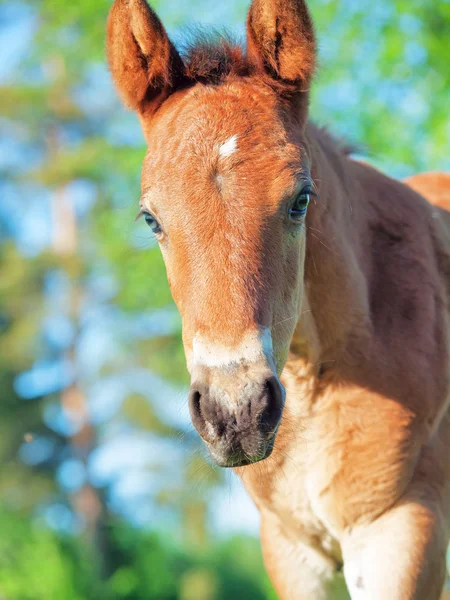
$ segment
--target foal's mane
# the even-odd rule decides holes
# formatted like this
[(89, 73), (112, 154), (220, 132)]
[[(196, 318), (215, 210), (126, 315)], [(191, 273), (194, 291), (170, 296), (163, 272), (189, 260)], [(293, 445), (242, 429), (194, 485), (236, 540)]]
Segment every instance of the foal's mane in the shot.
[(181, 52), (186, 71), (187, 78), (206, 84), (219, 85), (231, 76), (238, 76), (245, 77), (256, 73), (256, 68), (248, 59), (243, 45), (227, 31), (210, 30), (206, 31), (198, 27), (188, 30), (188, 42), (184, 46)]
[[(202, 28), (196, 27), (188, 30), (187, 35), (188, 42), (182, 47), (181, 54), (185, 67), (185, 72), (188, 80), (208, 85), (219, 85), (224, 83), (231, 77), (247, 77), (258, 74), (258, 69), (248, 58), (243, 44), (228, 32), (214, 29), (206, 31)], [(347, 156), (354, 154), (364, 154), (359, 146), (343, 138), (335, 136), (326, 127), (315, 127), (317, 133), (324, 144), (333, 146), (341, 153)]]

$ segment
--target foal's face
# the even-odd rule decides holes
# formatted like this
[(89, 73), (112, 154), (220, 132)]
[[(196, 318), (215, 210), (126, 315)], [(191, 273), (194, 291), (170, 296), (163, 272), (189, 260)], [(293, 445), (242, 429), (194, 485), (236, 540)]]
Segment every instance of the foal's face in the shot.
[(247, 24), (247, 57), (242, 59), (239, 49), (217, 50), (210, 60), (200, 48), (200, 59), (185, 65), (168, 38), (162, 24), (144, 0), (115, 0), (108, 22), (108, 56), (114, 80), (126, 104), (138, 112), (149, 147), (143, 168), (141, 210), (161, 246), (173, 295), (182, 316), (184, 346), (192, 381), (189, 402), (193, 423), (219, 466), (240, 466), (261, 460), (271, 453), (284, 405), (284, 391), (278, 378), (284, 366), (302, 302), (306, 212), (312, 192), (307, 152), (302, 133), (306, 122), (307, 92), (314, 64), (315, 44), (310, 18), (303, 0), (253, 0)]
[(147, 132), (149, 147), (143, 170), (141, 209), (154, 231), (164, 257), (172, 293), (182, 317), (184, 346), (191, 377), (190, 408), (194, 424), (220, 465), (239, 464), (263, 458), (270, 452), (284, 404), (284, 393), (278, 378), (284, 366), (300, 308), (305, 240), (304, 223), (311, 187), (307, 157), (299, 144), (288, 135), (274, 93), (251, 84), (238, 83), (216, 88), (193, 89), (174, 96), (152, 121)]

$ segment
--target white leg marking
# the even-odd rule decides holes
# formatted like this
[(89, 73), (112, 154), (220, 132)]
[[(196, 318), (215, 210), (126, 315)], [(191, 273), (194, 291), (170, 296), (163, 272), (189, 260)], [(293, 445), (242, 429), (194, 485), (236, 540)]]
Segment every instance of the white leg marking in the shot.
[(348, 590), (350, 594), (352, 600), (363, 600), (365, 596), (364, 587), (364, 581), (362, 575), (362, 570), (361, 565), (356, 562), (351, 560), (351, 561), (344, 563), (344, 575)]

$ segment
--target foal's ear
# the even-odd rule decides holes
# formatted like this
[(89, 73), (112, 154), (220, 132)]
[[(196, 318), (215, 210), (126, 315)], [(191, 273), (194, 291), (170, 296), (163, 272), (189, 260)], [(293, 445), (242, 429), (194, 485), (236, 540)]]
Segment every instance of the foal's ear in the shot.
[(130, 108), (142, 113), (157, 100), (163, 100), (183, 77), (184, 69), (183, 62), (169, 38), (160, 20), (145, 0), (115, 0), (108, 18), (106, 43), (109, 66), (116, 86), (125, 105)]
[(288, 84), (290, 88), (299, 92), (308, 92), (315, 68), (316, 56), (316, 44), (313, 24), (308, 9), (304, 0), (253, 0), (249, 12), (247, 22), (247, 53), (250, 60), (279, 82)]

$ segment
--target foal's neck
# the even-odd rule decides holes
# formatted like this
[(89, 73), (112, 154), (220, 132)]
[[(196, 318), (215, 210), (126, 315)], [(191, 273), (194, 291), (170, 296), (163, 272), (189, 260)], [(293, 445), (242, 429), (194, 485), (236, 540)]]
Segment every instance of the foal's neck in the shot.
[(354, 172), (354, 165), (361, 166), (349, 159), (344, 150), (324, 132), (310, 125), (307, 134), (312, 166), (312, 175), (318, 194), (307, 220), (304, 298), (298, 326), (292, 344), (292, 350), (297, 356), (306, 350), (309, 359), (323, 371), (332, 367), (344, 353), (367, 343), (370, 322), (368, 290), (368, 283), (361, 267), (360, 259), (363, 252), (362, 241), (367, 223), (368, 210), (364, 206), (364, 196)]

